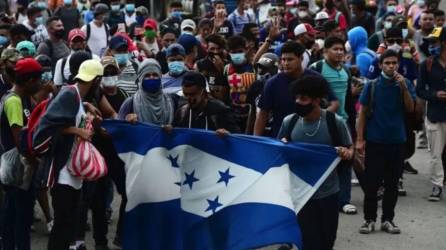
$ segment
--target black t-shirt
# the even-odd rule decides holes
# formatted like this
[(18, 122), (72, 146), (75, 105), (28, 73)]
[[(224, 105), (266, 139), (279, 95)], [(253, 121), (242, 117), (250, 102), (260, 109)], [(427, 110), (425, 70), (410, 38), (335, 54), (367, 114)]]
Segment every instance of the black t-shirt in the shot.
[[(229, 20), (225, 20), (223, 23), (223, 24), (219, 29), (217, 33), (223, 36), (227, 39), (230, 37), (234, 35), (234, 29), (233, 25)], [(212, 22), (214, 21), (213, 19)]]
[(115, 111), (118, 112), (120, 109), (125, 100), (128, 98), (128, 94), (123, 90), (119, 88), (115, 96), (114, 94), (113, 96), (105, 94), (106, 97), (108, 101)]
[(223, 72), (219, 72), (215, 67), (210, 58), (207, 57), (198, 61), (197, 60), (197, 65), (198, 71), (204, 75), (207, 79), (209, 85), (214, 86), (228, 86), (227, 79), (224, 77)]

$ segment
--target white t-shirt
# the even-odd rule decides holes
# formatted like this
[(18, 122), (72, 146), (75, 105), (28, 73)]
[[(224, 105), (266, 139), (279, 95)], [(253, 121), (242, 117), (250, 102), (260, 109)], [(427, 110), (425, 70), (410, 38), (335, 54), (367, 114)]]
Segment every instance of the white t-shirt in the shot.
[[(100, 57), (101, 55), (105, 50), (107, 46), (107, 36), (105, 27), (103, 24), (100, 28), (93, 22), (95, 21), (92, 21), (88, 24), (90, 24), (90, 36), (88, 42), (87, 42), (89, 47), (93, 54), (94, 54)], [(80, 29), (87, 34), (87, 26), (85, 25)]]
[[(54, 76), (53, 81), (56, 86), (60, 86), (64, 85), (64, 79), (66, 80), (68, 80), (71, 74), (70, 70), (70, 66), (69, 61), (73, 52), (72, 50), (71, 53), (67, 58), (63, 71), (64, 78), (62, 76), (61, 69), (64, 58), (58, 60), (55, 67)], [(100, 59), (97, 55), (93, 54), (92, 57), (93, 59), (100, 60)]]
[(127, 27), (129, 27), (134, 23), (136, 22), (136, 14), (134, 13), (130, 16), (126, 13), (124, 11), (125, 15), (125, 22)]
[(303, 69), (307, 68), (308, 65), (310, 61), (311, 51), (307, 49), (306, 49), (304, 53), (303, 52), (303, 57), (302, 64), (301, 64)]

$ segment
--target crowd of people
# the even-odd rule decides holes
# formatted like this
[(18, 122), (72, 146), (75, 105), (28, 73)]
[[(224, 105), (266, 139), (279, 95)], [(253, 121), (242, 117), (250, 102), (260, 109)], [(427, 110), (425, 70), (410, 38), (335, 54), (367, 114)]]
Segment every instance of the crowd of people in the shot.
[[(401, 231), (394, 221), (398, 196), (405, 196), (403, 173), (419, 173), (407, 160), (414, 154), (418, 135), (418, 148), (429, 148), (432, 189), (428, 200), (439, 201), (443, 194), (446, 128), (446, 41), (445, 12), (439, 9), (439, 0), (321, 0), (288, 0), (284, 1), (236, 0), (236, 9), (229, 11), (224, 0), (203, 1), (198, 15), (189, 14), (180, 1), (169, 1), (166, 20), (157, 20), (149, 16), (148, 6), (136, 6), (134, 0), (66, 0), (62, 1), (28, 0), (0, 1), (0, 139), (2, 151), (0, 177), (2, 183), (0, 220), (1, 250), (31, 250), (31, 232), (35, 221), (34, 208), (38, 202), (43, 212), (49, 235), (48, 250), (86, 249), (85, 233), (92, 230), (96, 250), (110, 249), (108, 238), (112, 234), (114, 247), (121, 247), (126, 199), (124, 166), (114, 150), (111, 139), (100, 125), (102, 119), (119, 119), (132, 123), (141, 122), (162, 126), (166, 133), (176, 127), (211, 130), (223, 138), (232, 132), (275, 138), (285, 143), (298, 142), (333, 145), (342, 160), (300, 212), (296, 221), (301, 227), (304, 250), (328, 250), (334, 248), (340, 212), (351, 215), (359, 213), (351, 200), (352, 183), (358, 182), (364, 194), (363, 225), (358, 225), (359, 233), (370, 234), (376, 229), (378, 201), (382, 200), (381, 230), (398, 235)], [(109, 173), (96, 181), (88, 181), (73, 174), (67, 165), (78, 139), (91, 142), (104, 157)], [(7, 158), (18, 157), (22, 171), (10, 182), (4, 166), (13, 161)], [(119, 213), (116, 232), (107, 232), (112, 212)], [(113, 195), (120, 195), (120, 211), (112, 211)], [(91, 118), (92, 128), (86, 125), (87, 116)], [(41, 112), (38, 120), (32, 119), (37, 111)], [(91, 225), (87, 215), (91, 209)]]

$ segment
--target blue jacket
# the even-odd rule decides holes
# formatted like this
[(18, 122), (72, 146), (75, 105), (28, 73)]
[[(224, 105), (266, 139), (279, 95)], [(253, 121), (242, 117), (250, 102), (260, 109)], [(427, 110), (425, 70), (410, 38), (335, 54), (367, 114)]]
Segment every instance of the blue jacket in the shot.
[(352, 29), (348, 33), (348, 40), (350, 44), (353, 53), (356, 58), (355, 63), (359, 68), (361, 76), (366, 77), (368, 73), (369, 69), (376, 57), (376, 53), (367, 48), (368, 35), (364, 28), (358, 26)]

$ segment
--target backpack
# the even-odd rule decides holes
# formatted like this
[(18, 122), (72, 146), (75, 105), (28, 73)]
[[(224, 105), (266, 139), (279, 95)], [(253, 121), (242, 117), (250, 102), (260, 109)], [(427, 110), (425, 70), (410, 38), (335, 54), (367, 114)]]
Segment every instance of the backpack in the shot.
[[(88, 41), (90, 37), (91, 33), (91, 27), (89, 22), (86, 26), (86, 41)], [(107, 46), (109, 42), (109, 40), (110, 33), (108, 25), (105, 23), (103, 24), (105, 28), (106, 36)]]

